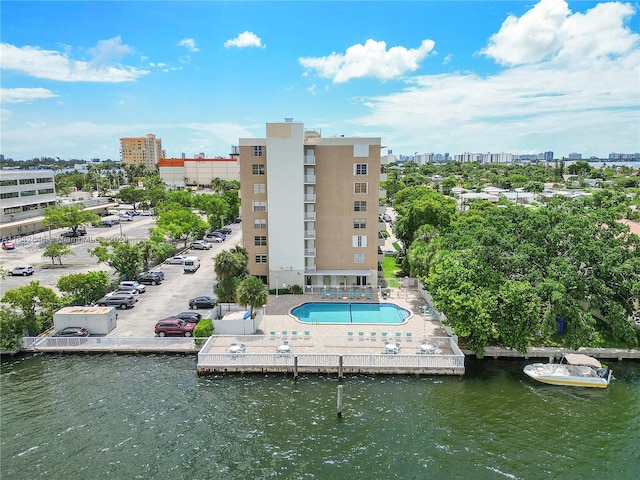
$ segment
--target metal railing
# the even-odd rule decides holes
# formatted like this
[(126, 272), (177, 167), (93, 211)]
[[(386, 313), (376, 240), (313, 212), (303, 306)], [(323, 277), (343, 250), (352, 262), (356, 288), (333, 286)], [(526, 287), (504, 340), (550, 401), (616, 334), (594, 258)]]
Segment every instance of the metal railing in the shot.
[[(22, 349), (37, 351), (72, 351), (76, 350), (83, 351), (152, 351), (156, 352), (171, 351), (196, 351), (200, 348), (196, 345), (196, 340), (192, 337), (110, 337), (100, 336), (78, 337), (63, 337), (48, 336), (44, 337), (22, 337)], [(204, 343), (204, 338), (198, 341)]]

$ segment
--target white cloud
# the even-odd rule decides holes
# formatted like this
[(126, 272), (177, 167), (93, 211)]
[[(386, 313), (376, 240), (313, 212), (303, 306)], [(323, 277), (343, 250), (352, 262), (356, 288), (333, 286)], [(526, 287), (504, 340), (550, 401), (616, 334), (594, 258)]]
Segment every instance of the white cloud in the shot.
[(599, 4), (585, 13), (571, 13), (565, 0), (542, 0), (519, 18), (512, 15), (505, 20), (499, 31), (490, 38), (489, 45), (480, 52), (499, 63), (510, 66), (535, 63), (542, 61), (558, 61), (569, 62), (600, 59), (604, 57), (624, 55), (637, 46), (639, 36), (623, 27), (624, 20), (635, 13), (631, 5), (616, 2)]
[(386, 42), (368, 39), (364, 45), (358, 44), (349, 47), (344, 54), (333, 53), (324, 57), (303, 57), (298, 59), (303, 67), (316, 71), (320, 77), (329, 78), (335, 83), (344, 83), (354, 78), (373, 77), (385, 80), (398, 77), (408, 72), (417, 70), (421, 61), (433, 50), (435, 43), (431, 40), (423, 40), (419, 48), (415, 49), (409, 49), (400, 46), (392, 47), (387, 50)]
[(43, 88), (0, 88), (0, 101), (3, 103), (21, 103), (39, 99), (45, 99), (57, 97), (59, 96), (50, 90)]
[(71, 58), (68, 52), (62, 52), (51, 50), (44, 50), (37, 47), (29, 46), (19, 47), (5, 43), (0, 44), (1, 68), (15, 71), (35, 77), (40, 78), (66, 82), (118, 82), (133, 81), (149, 73), (148, 71), (120, 64), (108, 65), (108, 63), (130, 52), (129, 46), (120, 44), (119, 36), (112, 39), (98, 42), (97, 46), (89, 50), (93, 58), (89, 61), (75, 60)]
[(316, 96), (317, 92), (316, 93), (317, 86), (318, 85), (314, 84), (308, 87), (307, 86), (307, 91), (309, 91), (309, 92), (312, 96)]
[(262, 44), (261, 38), (249, 31), (244, 32), (239, 34), (236, 38), (228, 40), (224, 43), (225, 48), (236, 47), (241, 48), (248, 47), (252, 47), (263, 48), (266, 46)]
[(180, 40), (177, 45), (180, 46), (184, 47), (191, 52), (198, 52), (200, 51), (196, 44), (195, 40), (191, 38), (186, 38), (181, 40)]
[[(414, 147), (421, 144), (422, 151), (445, 152), (452, 148), (458, 149), (453, 154), (465, 151), (520, 151), (528, 145), (533, 153), (550, 149), (563, 156), (573, 150), (605, 155), (603, 148), (626, 152), (637, 152), (640, 145), (640, 126), (638, 118), (640, 107), (640, 43), (639, 36), (623, 26), (633, 10), (628, 5), (615, 3), (601, 4), (583, 14), (565, 14), (559, 23), (557, 13), (565, 10), (550, 8), (550, 0), (543, 0), (519, 19), (508, 19), (498, 34), (494, 35), (485, 53), (506, 64), (519, 65), (488, 76), (458, 73), (415, 77), (404, 90), (393, 94), (369, 99), (370, 114), (354, 120), (354, 124), (367, 127), (369, 131), (384, 131), (386, 145)], [(532, 34), (542, 17), (555, 24), (559, 31), (550, 37), (541, 32), (538, 37)], [(530, 34), (530, 45), (523, 39)]]

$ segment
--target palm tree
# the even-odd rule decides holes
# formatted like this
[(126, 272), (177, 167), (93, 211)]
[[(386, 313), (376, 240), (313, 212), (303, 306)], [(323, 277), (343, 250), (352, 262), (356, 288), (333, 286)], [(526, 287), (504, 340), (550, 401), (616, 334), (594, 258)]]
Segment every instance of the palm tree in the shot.
[(149, 271), (149, 261), (157, 252), (157, 244), (150, 240), (143, 240), (137, 244), (140, 254), (143, 265), (143, 271)]
[(266, 304), (268, 296), (268, 292), (266, 287), (262, 281), (256, 277), (250, 276), (240, 282), (236, 290), (238, 303), (242, 305), (248, 305), (251, 310), (251, 319), (255, 316), (254, 312), (255, 308)]
[(214, 270), (218, 278), (223, 280), (239, 276), (243, 273), (246, 263), (242, 261), (242, 257), (227, 250), (224, 250), (215, 257), (214, 258)]

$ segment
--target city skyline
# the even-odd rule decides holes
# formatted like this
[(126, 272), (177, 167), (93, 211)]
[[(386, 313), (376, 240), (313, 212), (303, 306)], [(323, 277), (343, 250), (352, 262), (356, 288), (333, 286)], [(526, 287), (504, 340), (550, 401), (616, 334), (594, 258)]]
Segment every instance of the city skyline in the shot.
[(542, 0), (536, 3), (507, 2), (440, 2), (109, 2), (109, 8), (94, 2), (1, 2), (1, 154), (17, 160), (41, 157), (119, 159), (119, 138), (152, 134), (162, 139), (168, 157), (193, 156), (205, 151), (209, 157), (227, 157), (240, 138), (260, 137), (266, 123), (290, 117), (322, 132), (322, 136), (376, 136), (396, 155), (436, 152), (508, 152), (518, 155), (553, 151), (559, 159), (577, 151), (587, 157), (607, 158), (611, 152), (634, 153), (640, 151), (640, 26), (637, 4), (625, 2), (566, 2), (562, 0)]

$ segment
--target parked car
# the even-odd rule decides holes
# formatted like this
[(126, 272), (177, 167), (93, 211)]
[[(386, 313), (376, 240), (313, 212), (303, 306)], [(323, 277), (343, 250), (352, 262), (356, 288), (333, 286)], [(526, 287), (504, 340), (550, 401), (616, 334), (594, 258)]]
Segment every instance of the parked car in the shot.
[(121, 289), (120, 287), (114, 291), (109, 293), (105, 295), (108, 296), (112, 296), (116, 295), (127, 294), (132, 295), (135, 299), (136, 303), (139, 299), (139, 291), (136, 289), (130, 289), (126, 287)]
[(220, 232), (210, 232), (205, 235), (204, 240), (207, 241), (211, 241), (217, 238), (218, 238), (222, 241), (226, 239), (226, 235)]
[(157, 273), (151, 272), (145, 272), (138, 275), (137, 279), (139, 283), (146, 284), (156, 285), (161, 283), (164, 277), (164, 276)]
[(13, 242), (8, 242), (8, 241), (6, 242), (2, 242), (2, 249), (7, 250), (14, 250), (15, 248), (15, 246)]
[(178, 264), (182, 265), (187, 257), (186, 255), (179, 255), (166, 259), (165, 262), (167, 264)]
[(221, 232), (226, 235), (228, 235), (232, 233), (232, 229), (230, 227), (226, 226), (218, 230)]
[(140, 215), (143, 216), (152, 216), (153, 214), (154, 213), (150, 210), (142, 210), (141, 212), (140, 210)]
[(157, 322), (155, 326), (155, 334), (163, 337), (167, 335), (182, 335), (186, 337), (193, 336), (193, 331), (196, 325), (196, 324), (177, 318), (167, 318)]
[(90, 336), (89, 331), (82, 327), (67, 327), (55, 333), (53, 336), (60, 337), (86, 337)]
[(129, 222), (133, 221), (133, 216), (125, 214), (119, 216), (122, 221), (129, 221)]
[(197, 240), (192, 243), (191, 248), (191, 249), (202, 250), (208, 250), (212, 248), (212, 244), (206, 241), (202, 240)]
[(136, 289), (139, 293), (143, 293), (146, 292), (146, 286), (136, 281), (121, 281), (118, 287), (118, 288), (129, 289)]
[(136, 210), (133, 210), (125, 212), (126, 215), (133, 216), (139, 216), (140, 214), (140, 212)]
[(96, 303), (99, 306), (113, 306), (117, 308), (125, 309), (131, 307), (136, 303), (136, 299), (133, 295), (120, 293), (120, 294), (107, 295), (98, 300)]
[(74, 238), (79, 237), (82, 235), (76, 231), (70, 230), (71, 231), (64, 232), (61, 234), (60, 235), (61, 237), (66, 238)]
[(85, 227), (81, 226), (79, 226), (78, 228), (77, 226), (76, 232), (80, 234), (82, 236), (87, 235), (87, 231)]
[(172, 316), (171, 318), (177, 318), (188, 321), (192, 323), (196, 323), (196, 324), (202, 319), (202, 315), (198, 312), (192, 311), (185, 311)]
[(34, 267), (30, 265), (23, 265), (21, 266), (17, 266), (9, 270), (9, 275), (14, 276), (20, 275), (25, 276), (31, 275), (35, 273)]
[(211, 243), (220, 243), (224, 241), (224, 239), (220, 237), (215, 236), (208, 234), (203, 238), (203, 242), (204, 241)]
[(217, 299), (212, 296), (199, 296), (189, 300), (189, 309), (207, 308), (211, 308), (215, 307), (217, 303)]

